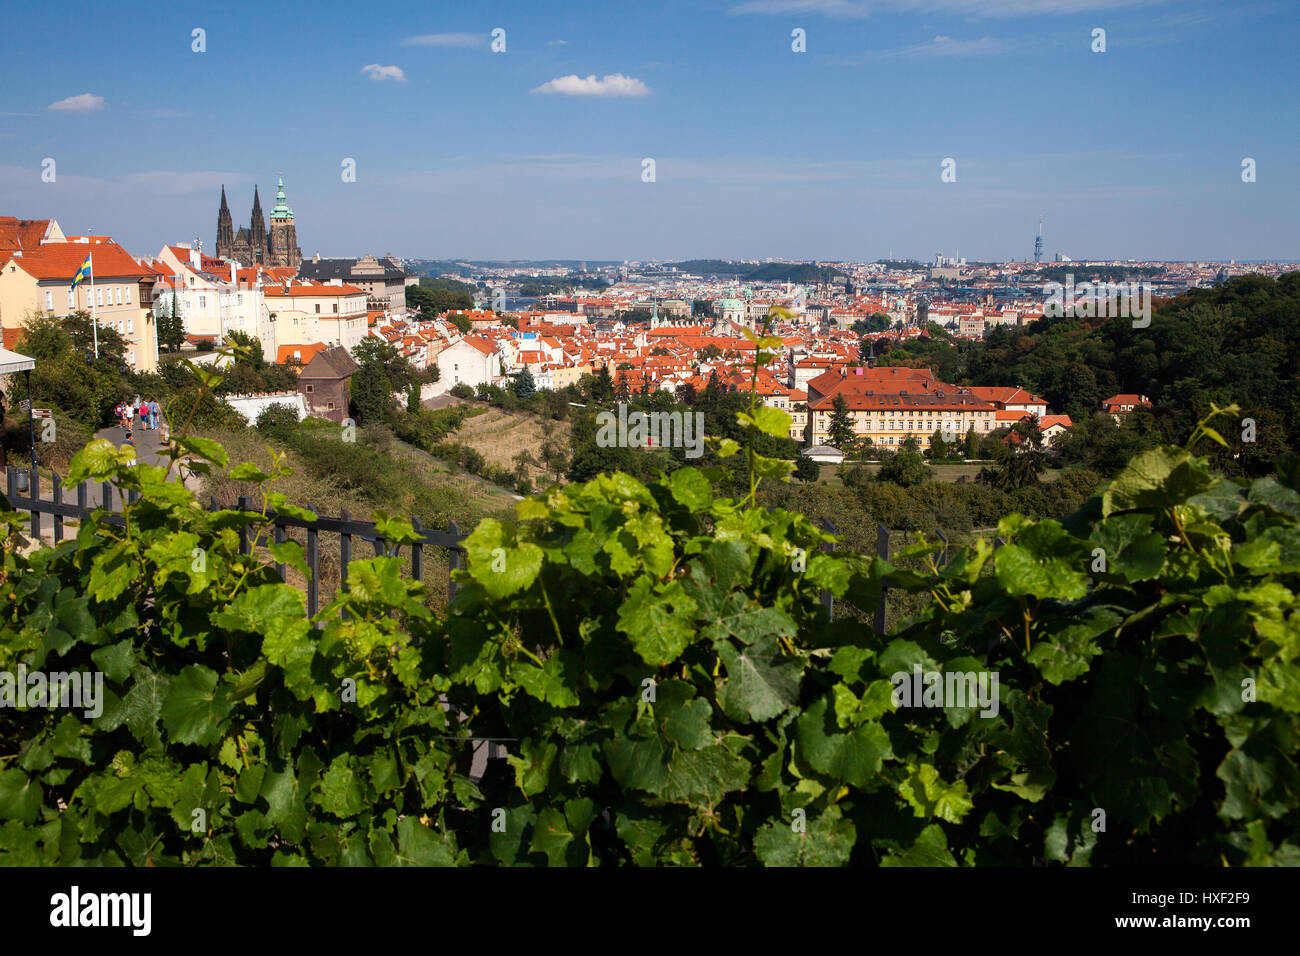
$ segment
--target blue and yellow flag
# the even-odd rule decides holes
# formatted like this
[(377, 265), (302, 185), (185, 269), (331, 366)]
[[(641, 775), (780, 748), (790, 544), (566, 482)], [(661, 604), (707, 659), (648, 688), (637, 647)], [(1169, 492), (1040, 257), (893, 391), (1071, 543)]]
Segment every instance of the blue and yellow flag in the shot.
[(91, 257), (88, 255), (73, 278), (71, 288), (75, 288), (81, 281), (91, 274)]

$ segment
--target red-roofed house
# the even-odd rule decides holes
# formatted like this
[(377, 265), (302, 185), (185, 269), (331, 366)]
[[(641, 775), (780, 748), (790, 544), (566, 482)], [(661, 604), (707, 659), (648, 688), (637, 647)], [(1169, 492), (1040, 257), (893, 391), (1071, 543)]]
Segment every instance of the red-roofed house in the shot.
[(1040, 417), (1039, 426), (1044, 438), (1045, 443), (1050, 444), (1066, 432), (1073, 425), (1069, 415), (1048, 415)]
[(999, 386), (993, 387), (973, 386), (969, 389), (980, 399), (989, 403), (1000, 409), (1036, 415), (1041, 418), (1047, 414), (1048, 404), (1045, 400), (1021, 388)]
[(1132, 393), (1119, 393), (1103, 400), (1101, 404), (1102, 411), (1111, 415), (1118, 421), (1122, 420), (1122, 416), (1132, 411), (1140, 405), (1145, 406), (1150, 406), (1151, 402), (1146, 396)]
[(435, 359), (440, 371), (440, 381), (445, 383), (448, 389), (462, 383), (475, 387), (481, 384), (491, 384), (501, 376), (501, 366), (506, 357), (499, 345), (480, 336), (467, 335), (439, 353)]

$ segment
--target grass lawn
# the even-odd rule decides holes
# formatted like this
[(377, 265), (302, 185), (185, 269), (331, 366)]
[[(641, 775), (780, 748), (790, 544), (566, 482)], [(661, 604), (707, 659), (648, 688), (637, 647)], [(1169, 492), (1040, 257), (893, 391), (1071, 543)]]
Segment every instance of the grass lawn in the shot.
[[(978, 462), (955, 464), (943, 464), (931, 466), (936, 480), (954, 483), (962, 476), (966, 476), (968, 481), (974, 481), (981, 469), (992, 462)], [(834, 487), (842, 487), (842, 483), (838, 476), (839, 465), (822, 464), (819, 483)], [(863, 462), (864, 467), (873, 475), (879, 470), (880, 462)], [(1059, 472), (1049, 468), (1042, 475), (1043, 480), (1049, 482), (1054, 480)]]

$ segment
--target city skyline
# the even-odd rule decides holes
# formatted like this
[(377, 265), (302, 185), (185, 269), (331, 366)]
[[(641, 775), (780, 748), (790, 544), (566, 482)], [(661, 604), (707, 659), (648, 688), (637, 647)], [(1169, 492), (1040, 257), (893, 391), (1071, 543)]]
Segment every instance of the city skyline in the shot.
[[(1044, 216), (1044, 258), (1283, 261), (1300, 259), (1300, 194), (1292, 175), (1300, 144), (1294, 123), (1300, 86), (1290, 53), (1300, 32), (1284, 4), (1261, 3), (1227, 12), (1206, 3), (1055, 0), (1049, 4), (955, 0), (754, 0), (611, 10), (514, 4), (389, 5), (378, 28), (338, 30), (351, 8), (339, 3), (294, 7), (269, 17), (247, 3), (193, 11), (160, 6), (126, 14), (89, 6), (78, 17), (79, 53), (55, 70), (39, 67), (69, 16), (28, 8), (14, 12), (4, 46), (17, 77), (0, 117), (0, 208), (20, 217), (56, 218), (72, 233), (108, 233), (137, 254), (198, 237), (213, 252), (220, 185), (243, 198), (285, 176), (304, 257), (393, 253), (408, 258), (670, 260), (712, 258), (854, 261), (960, 254), (971, 261), (1029, 260), (1040, 216)], [(955, 182), (941, 181), (942, 162), (955, 159)], [(642, 182), (645, 158), (655, 159), (655, 182)], [(1093, 53), (1095, 29), (1105, 29), (1106, 51)], [(1246, 158), (1255, 161), (1255, 182), (1241, 181)]]

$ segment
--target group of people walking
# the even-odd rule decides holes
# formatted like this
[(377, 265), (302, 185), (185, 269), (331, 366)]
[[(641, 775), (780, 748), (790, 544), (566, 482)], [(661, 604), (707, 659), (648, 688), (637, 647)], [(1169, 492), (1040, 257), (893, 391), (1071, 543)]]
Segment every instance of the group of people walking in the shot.
[(114, 411), (123, 429), (130, 435), (133, 424), (138, 423), (141, 428), (148, 430), (153, 430), (159, 428), (160, 407), (156, 401), (137, 399), (135, 401), (119, 403)]

